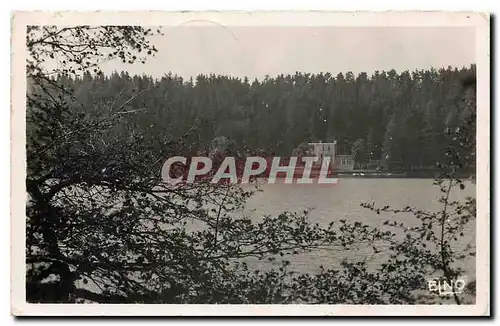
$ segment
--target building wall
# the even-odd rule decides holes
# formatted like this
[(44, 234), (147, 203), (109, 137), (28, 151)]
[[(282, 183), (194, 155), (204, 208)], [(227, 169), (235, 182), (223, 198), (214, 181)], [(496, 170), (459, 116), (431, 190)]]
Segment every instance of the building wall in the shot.
[(335, 159), (335, 170), (340, 171), (349, 170), (353, 170), (354, 168), (354, 163), (355, 163), (352, 155), (337, 155)]
[(322, 158), (323, 157), (330, 157), (335, 158), (335, 150), (336, 144), (334, 143), (309, 143), (310, 146), (313, 146), (313, 151), (315, 156)]

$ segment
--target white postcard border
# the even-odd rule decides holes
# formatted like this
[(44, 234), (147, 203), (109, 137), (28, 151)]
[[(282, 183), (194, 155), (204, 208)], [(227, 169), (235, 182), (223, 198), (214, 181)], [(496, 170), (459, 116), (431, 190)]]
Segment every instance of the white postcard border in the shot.
[[(11, 314), (26, 316), (69, 316), (73, 315), (116, 316), (190, 316), (197, 315), (238, 316), (242, 315), (265, 316), (281, 315), (292, 316), (369, 316), (382, 315), (387, 316), (422, 315), (451, 316), (488, 315), (490, 310), (490, 258), (490, 91), (490, 18), (488, 13), (458, 12), (315, 12), (274, 11), (270, 12), (162, 12), (158, 11), (110, 12), (34, 12), (15, 12), (12, 21), (12, 58), (11, 79), (12, 83), (11, 126)], [(375, 305), (182, 305), (100, 304), (81, 305), (77, 304), (29, 304), (25, 302), (25, 207), (26, 197), (25, 180), (26, 176), (25, 101), (26, 88), (25, 67), (25, 26), (30, 25), (48, 25), (101, 25), (105, 24), (162, 26), (201, 25), (244, 26), (406, 26), (468, 26), (476, 29), (477, 98), (477, 221), (476, 264), (477, 296), (475, 305)]]

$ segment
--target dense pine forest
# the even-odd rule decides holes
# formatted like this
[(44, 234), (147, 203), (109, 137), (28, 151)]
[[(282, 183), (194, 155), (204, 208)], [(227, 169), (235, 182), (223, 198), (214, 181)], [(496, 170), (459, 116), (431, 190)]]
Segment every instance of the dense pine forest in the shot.
[(74, 90), (74, 96), (85, 110), (98, 107), (105, 102), (118, 106), (133, 108), (134, 118), (126, 128), (147, 129), (150, 136), (157, 137), (163, 135), (173, 137), (182, 135), (195, 125), (197, 126), (197, 144), (207, 143), (220, 136), (228, 137), (240, 148), (266, 149), (280, 155), (291, 155), (292, 151), (303, 142), (314, 140), (337, 140), (339, 154), (354, 154), (357, 167), (367, 167), (371, 161), (386, 169), (429, 169), (442, 160), (447, 145), (446, 128), (453, 128), (467, 111), (466, 98), (460, 88), (461, 82), (466, 75), (475, 74), (475, 64), (467, 68), (432, 69), (398, 73), (394, 71), (376, 71), (372, 76), (362, 73), (357, 76), (350, 72), (333, 75), (329, 73), (313, 74), (297, 72), (293, 75), (266, 76), (263, 80), (251, 80), (219, 75), (200, 75), (193, 79), (186, 80), (170, 73), (158, 79), (147, 76), (131, 76), (126, 72), (94, 76), (87, 72), (83, 77), (75, 79), (59, 76), (58, 84), (68, 86)]

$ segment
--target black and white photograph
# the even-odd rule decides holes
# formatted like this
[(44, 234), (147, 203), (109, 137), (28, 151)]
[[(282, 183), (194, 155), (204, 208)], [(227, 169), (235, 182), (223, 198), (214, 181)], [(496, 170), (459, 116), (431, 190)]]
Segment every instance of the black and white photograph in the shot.
[(490, 162), (489, 15), (482, 13), (408, 12), (362, 13), (306, 12), (137, 12), (18, 12), (13, 15), (12, 166), (12, 295), (11, 312), (15, 315), (309, 315), (489, 315), (490, 295)]

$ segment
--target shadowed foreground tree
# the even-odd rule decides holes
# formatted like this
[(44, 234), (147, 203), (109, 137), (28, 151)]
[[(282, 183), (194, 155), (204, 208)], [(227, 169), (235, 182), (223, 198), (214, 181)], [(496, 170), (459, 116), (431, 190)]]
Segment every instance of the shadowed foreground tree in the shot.
[[(245, 271), (245, 265), (234, 264), (233, 260), (246, 257), (266, 258), (337, 243), (350, 244), (355, 236), (309, 224), (305, 216), (287, 213), (274, 218), (267, 217), (257, 224), (246, 218), (233, 219), (229, 214), (240, 207), (249, 194), (241, 189), (208, 184), (173, 189), (162, 185), (159, 171), (164, 160), (172, 155), (191, 154), (187, 135), (178, 139), (146, 137), (147, 130), (133, 125), (136, 109), (128, 105), (133, 98), (118, 106), (112, 101), (99, 103), (95, 111), (83, 112), (69, 90), (56, 83), (44, 69), (44, 57), (66, 57), (58, 71), (66, 75), (96, 69), (102, 50), (125, 60), (143, 49), (151, 49), (146, 39), (149, 31), (136, 27), (80, 27), (71, 28), (30, 27), (27, 43), (31, 56), (27, 64), (27, 76), (31, 86), (27, 98), (28, 176), (26, 182), (29, 199), (27, 206), (27, 300), (33, 302), (75, 302), (81, 299), (99, 302), (217, 302), (259, 300), (269, 300), (258, 295), (265, 292), (274, 273), (240, 275), (239, 270)], [(187, 224), (197, 222), (197, 230), (188, 231)], [(249, 286), (242, 287), (240, 282), (246, 282)]]
[(255, 300), (276, 300), (271, 296), (261, 295), (272, 289), (276, 272), (248, 273), (244, 264), (237, 264), (234, 260), (248, 257), (267, 259), (325, 246), (360, 244), (378, 237), (377, 233), (357, 233), (347, 229), (342, 231), (310, 224), (304, 214), (284, 213), (277, 217), (266, 217), (256, 224), (248, 218), (235, 218), (233, 212), (240, 208), (250, 193), (238, 187), (198, 183), (194, 185), (172, 188), (162, 184), (159, 171), (165, 157), (179, 155), (180, 140), (155, 144), (138, 133), (109, 137), (120, 118), (117, 114), (97, 120), (74, 115), (71, 107), (53, 102), (46, 106), (35, 106), (43, 113), (51, 112), (50, 122), (35, 114), (30, 123), (36, 122), (37, 130), (30, 135), (28, 160), (29, 168), (27, 187), (30, 198), (27, 209), (27, 256), (28, 272), (27, 295), (30, 302), (73, 302), (81, 298), (99, 302), (245, 302)]
[[(97, 70), (103, 58), (116, 58), (132, 63), (143, 54), (152, 54), (155, 48), (146, 41), (150, 31), (140, 27), (123, 26), (69, 27), (29, 27), (27, 44), (30, 55), (27, 64), (27, 75), (33, 86), (27, 95), (27, 191), (29, 195), (26, 224), (27, 302), (165, 303), (358, 303), (372, 304), (417, 302), (416, 290), (424, 288), (429, 267), (442, 268), (447, 278), (456, 274), (450, 268), (451, 260), (444, 237), (436, 234), (430, 222), (451, 219), (451, 206), (458, 212), (447, 227), (447, 235), (459, 233), (462, 216), (476, 216), (471, 207), (443, 201), (444, 209), (442, 213), (429, 213), (405, 208), (423, 221), (422, 228), (412, 230), (417, 236), (410, 235), (402, 240), (393, 232), (354, 221), (333, 222), (326, 226), (309, 223), (307, 212), (285, 212), (276, 216), (265, 216), (257, 221), (241, 215), (241, 207), (254, 190), (236, 186), (204, 183), (174, 187), (161, 183), (161, 166), (167, 157), (182, 155), (194, 155), (199, 146), (196, 134), (203, 125), (196, 123), (185, 134), (178, 136), (150, 133), (155, 124), (144, 125), (142, 119), (137, 119), (140, 108), (133, 106), (135, 95), (117, 104), (116, 99), (101, 100), (90, 110), (74, 100), (72, 91), (57, 83), (44, 66), (45, 57), (53, 57), (63, 64), (54, 72), (68, 75)], [(323, 269), (316, 275), (294, 273), (290, 261), (292, 256), (308, 251), (329, 249), (332, 254), (371, 247), (376, 254), (382, 251), (391, 258), (375, 270), (368, 268), (365, 260), (344, 260), (337, 269)], [(279, 267), (256, 271), (249, 258), (279, 262)], [(462, 184), (449, 175), (440, 180), (452, 180), (449, 187)], [(426, 245), (427, 241), (439, 244), (436, 251)], [(443, 263), (436, 265), (438, 255)]]

